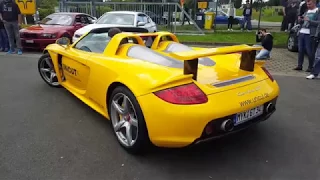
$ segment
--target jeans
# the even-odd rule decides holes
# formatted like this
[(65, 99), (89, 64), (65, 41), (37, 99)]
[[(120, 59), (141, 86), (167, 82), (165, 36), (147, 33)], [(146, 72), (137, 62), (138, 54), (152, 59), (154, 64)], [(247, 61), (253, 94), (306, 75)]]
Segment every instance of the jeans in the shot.
[(16, 46), (20, 51), (22, 47), (21, 48), (21, 43), (19, 31), (20, 28), (19, 27), (18, 22), (4, 22), (4, 25), (8, 36), (10, 49), (12, 51), (14, 51), (15, 47), (15, 45), (14, 41), (16, 40)]
[(270, 51), (266, 50), (267, 49), (264, 49), (260, 50), (258, 53), (257, 51), (256, 60), (264, 60), (270, 58)]
[(228, 19), (228, 29), (232, 28), (230, 29), (232, 29), (233, 21), (234, 21), (234, 17), (232, 16), (231, 15)]
[(251, 22), (251, 16), (244, 16), (243, 23), (241, 27), (242, 28), (244, 28), (245, 23), (246, 25), (247, 30), (251, 30), (252, 29)]
[(0, 49), (4, 50), (5, 49), (9, 49), (8, 37), (5, 29), (0, 29)]
[(313, 66), (313, 60), (311, 40), (310, 35), (308, 34), (299, 33), (298, 42), (298, 47), (299, 51), (298, 58), (298, 67), (303, 67), (304, 57), (305, 53), (307, 53), (309, 60), (309, 68), (311, 69)]
[(311, 73), (312, 74), (316, 76), (318, 76), (320, 72), (320, 47), (318, 47), (316, 52), (315, 57), (314, 67)]
[(283, 16), (283, 18), (281, 26), (281, 31), (284, 31), (288, 29), (288, 20), (287, 16)]

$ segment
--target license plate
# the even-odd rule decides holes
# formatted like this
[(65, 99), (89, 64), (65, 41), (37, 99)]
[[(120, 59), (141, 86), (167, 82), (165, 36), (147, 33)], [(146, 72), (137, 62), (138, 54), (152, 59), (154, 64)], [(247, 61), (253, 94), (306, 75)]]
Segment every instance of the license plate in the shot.
[(245, 112), (239, 113), (235, 116), (234, 120), (234, 124), (235, 126), (241, 124), (245, 122), (261, 115), (262, 113), (263, 115), (263, 106), (260, 106), (256, 107)]
[(26, 40), (26, 43), (34, 43), (34, 40)]

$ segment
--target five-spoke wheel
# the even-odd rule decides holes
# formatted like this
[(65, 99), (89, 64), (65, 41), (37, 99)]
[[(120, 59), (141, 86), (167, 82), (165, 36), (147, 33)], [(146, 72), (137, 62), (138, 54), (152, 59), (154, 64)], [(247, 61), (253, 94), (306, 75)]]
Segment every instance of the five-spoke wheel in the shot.
[(111, 97), (109, 101), (109, 109), (110, 119), (116, 136), (120, 144), (128, 151), (132, 153), (138, 153), (142, 151), (149, 142), (149, 140), (145, 122), (141, 109), (136, 99), (129, 89), (123, 86), (119, 86), (113, 90)]
[(42, 55), (39, 60), (38, 63), (38, 68), (40, 75), (45, 82), (49, 85), (53, 87), (60, 87), (60, 85), (57, 78), (55, 70), (53, 65), (52, 60), (49, 54), (45, 53), (47, 54)]

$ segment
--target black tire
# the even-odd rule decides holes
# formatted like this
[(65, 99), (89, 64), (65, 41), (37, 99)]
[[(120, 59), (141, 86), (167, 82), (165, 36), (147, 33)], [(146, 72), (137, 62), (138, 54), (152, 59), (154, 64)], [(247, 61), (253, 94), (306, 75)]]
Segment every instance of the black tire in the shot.
[(288, 51), (295, 52), (299, 51), (298, 50), (298, 40), (296, 35), (294, 34), (290, 34), (287, 41), (287, 47)]
[(60, 88), (61, 86), (60, 84), (56, 85), (49, 82), (48, 82), (41, 71), (41, 69), (43, 61), (44, 61), (48, 58), (49, 58), (52, 65), (53, 66), (51, 57), (50, 57), (49, 53), (46, 53), (44, 54), (39, 58), (38, 63), (38, 71), (40, 75), (44, 82), (50, 86), (51, 87)]
[(138, 126), (138, 130), (136, 142), (131, 147), (127, 147), (122, 144), (117, 137), (115, 130), (113, 129), (113, 132), (118, 142), (121, 146), (123, 148), (129, 153), (132, 154), (137, 155), (146, 153), (149, 148), (151, 144), (149, 138), (147, 128), (143, 114), (139, 104), (134, 95), (129, 89), (123, 86), (118, 86), (113, 90), (108, 103), (108, 110), (112, 127), (113, 128), (113, 123), (111, 115), (111, 110), (112, 102), (113, 98), (116, 94), (121, 93), (127, 96), (131, 102), (135, 110), (137, 116)]

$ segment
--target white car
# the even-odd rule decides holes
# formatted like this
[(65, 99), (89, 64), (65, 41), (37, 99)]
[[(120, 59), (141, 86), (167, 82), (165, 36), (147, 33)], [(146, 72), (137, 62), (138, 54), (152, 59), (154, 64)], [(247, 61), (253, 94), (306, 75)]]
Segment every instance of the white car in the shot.
[(111, 11), (113, 12), (108, 12), (104, 14), (93, 24), (88, 25), (81, 28), (76, 31), (73, 36), (72, 41), (72, 42), (76, 42), (82, 35), (90, 31), (95, 28), (112, 27), (141, 27), (146, 29), (150, 32), (156, 32), (157, 28), (156, 23), (152, 21), (152, 20), (149, 16), (144, 13), (140, 12), (124, 11)]

